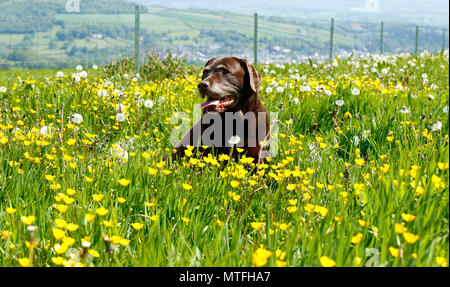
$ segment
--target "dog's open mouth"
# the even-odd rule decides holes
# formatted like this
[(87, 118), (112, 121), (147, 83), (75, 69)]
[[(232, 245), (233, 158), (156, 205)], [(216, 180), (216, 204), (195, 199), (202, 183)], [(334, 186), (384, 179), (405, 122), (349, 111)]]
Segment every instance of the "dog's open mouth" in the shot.
[(207, 101), (201, 104), (201, 108), (207, 111), (211, 111), (222, 112), (224, 111), (231, 105), (235, 102), (235, 98), (233, 95), (229, 95), (220, 99), (214, 99), (208, 98)]

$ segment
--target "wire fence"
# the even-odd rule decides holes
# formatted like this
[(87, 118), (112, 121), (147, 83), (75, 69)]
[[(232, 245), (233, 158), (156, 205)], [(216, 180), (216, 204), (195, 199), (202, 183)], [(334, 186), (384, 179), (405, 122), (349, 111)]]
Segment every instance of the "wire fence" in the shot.
[[(336, 18), (332, 21), (320, 19), (314, 20), (302, 20), (255, 16), (247, 16), (219, 13), (215, 14), (190, 11), (171, 10), (162, 8), (145, 8), (140, 10), (139, 18), (139, 58), (141, 62), (148, 53), (159, 53), (163, 58), (169, 54), (186, 57), (190, 63), (203, 63), (211, 57), (231, 55), (246, 58), (250, 61), (254, 61), (256, 51), (259, 63), (303, 62), (309, 59), (320, 61), (334, 56), (343, 57), (351, 54), (374, 53), (412, 53), (426, 51), (437, 53), (444, 49), (448, 49), (448, 28), (425, 26), (420, 26), (417, 34), (415, 25), (383, 22), (383, 29), (379, 23), (369, 22), (365, 23), (345, 21)], [(0, 20), (0, 69), (21, 68), (67, 68), (79, 64), (100, 66), (123, 57), (135, 57), (135, 14), (132, 10), (125, 12), (111, 7), (107, 14), (85, 13), (65, 13), (55, 14), (53, 21), (36, 24), (35, 19), (24, 19), (17, 28)], [(254, 41), (257, 32), (257, 49)], [(253, 17), (257, 17), (257, 28)]]

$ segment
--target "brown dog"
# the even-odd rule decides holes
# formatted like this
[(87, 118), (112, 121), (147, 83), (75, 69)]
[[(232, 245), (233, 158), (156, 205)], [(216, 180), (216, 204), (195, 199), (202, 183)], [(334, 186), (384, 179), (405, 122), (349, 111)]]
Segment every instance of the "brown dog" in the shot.
[[(245, 155), (254, 159), (254, 163), (261, 163), (261, 145), (263, 141), (268, 143), (269, 133), (269, 124), (267, 111), (258, 98), (258, 88), (261, 83), (261, 76), (252, 65), (248, 63), (246, 59), (240, 59), (235, 57), (212, 58), (206, 63), (203, 73), (202, 80), (198, 85), (200, 95), (207, 100), (201, 105), (203, 112), (202, 119), (196, 123), (175, 147), (173, 158), (180, 158), (184, 156), (187, 145), (198, 147), (202, 145), (210, 146), (203, 150), (203, 154), (212, 152), (216, 155), (224, 153), (229, 154), (231, 146), (235, 145), (244, 149)], [(230, 142), (230, 135), (235, 137)], [(237, 144), (236, 139), (241, 139)], [(215, 123), (213, 127), (211, 120)]]

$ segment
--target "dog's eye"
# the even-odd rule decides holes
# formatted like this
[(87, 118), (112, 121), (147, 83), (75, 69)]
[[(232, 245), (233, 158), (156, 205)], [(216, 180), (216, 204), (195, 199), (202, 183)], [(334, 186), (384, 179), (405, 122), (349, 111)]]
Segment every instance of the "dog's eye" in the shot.
[(222, 68), (221, 67), (221, 72), (224, 74), (228, 74), (231, 72), (227, 70), (228, 69)]
[(204, 70), (202, 75), (202, 79), (206, 78), (207, 74), (211, 71), (209, 70)]

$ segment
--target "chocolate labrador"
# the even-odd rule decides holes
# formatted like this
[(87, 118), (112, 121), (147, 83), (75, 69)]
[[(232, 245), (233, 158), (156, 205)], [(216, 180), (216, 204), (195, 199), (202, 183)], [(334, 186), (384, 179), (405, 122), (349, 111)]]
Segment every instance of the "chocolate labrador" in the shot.
[(267, 110), (262, 104), (258, 96), (258, 88), (261, 83), (261, 76), (247, 60), (234, 57), (212, 58), (207, 62), (203, 71), (202, 81), (198, 84), (199, 94), (207, 100), (201, 105), (202, 111), (202, 118), (188, 131), (174, 148), (173, 158), (182, 158), (188, 145), (196, 147), (207, 146), (207, 148), (198, 148), (203, 154), (212, 153), (216, 155), (224, 153), (228, 155), (232, 146), (244, 148), (243, 154), (252, 159), (254, 163), (262, 163), (261, 152), (269, 140), (269, 124)]

